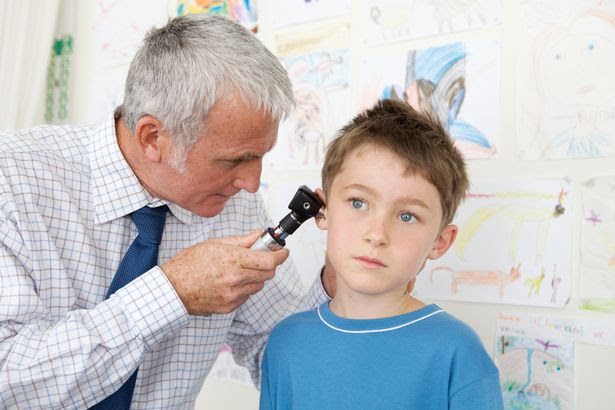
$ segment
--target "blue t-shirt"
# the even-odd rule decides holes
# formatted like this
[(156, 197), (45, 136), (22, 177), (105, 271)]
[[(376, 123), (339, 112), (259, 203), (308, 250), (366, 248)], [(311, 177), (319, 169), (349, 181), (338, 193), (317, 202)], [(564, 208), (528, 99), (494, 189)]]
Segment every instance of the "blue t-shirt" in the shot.
[(498, 371), (475, 332), (468, 326), (433, 304), (414, 312), (388, 318), (363, 320), (346, 319), (335, 315), (325, 303), (317, 309), (292, 315), (279, 323), (271, 333), (263, 359), (260, 409), (308, 409), (312, 410), (341, 409), (448, 409), (497, 410), (503, 408)]

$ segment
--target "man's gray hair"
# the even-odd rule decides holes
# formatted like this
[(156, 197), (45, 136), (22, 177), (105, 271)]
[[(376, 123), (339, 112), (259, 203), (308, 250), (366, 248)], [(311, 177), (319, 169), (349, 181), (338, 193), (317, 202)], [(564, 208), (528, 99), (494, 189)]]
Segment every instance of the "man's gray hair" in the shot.
[(231, 94), (238, 95), (247, 104), (256, 110), (263, 109), (275, 119), (281, 119), (288, 114), (293, 104), (292, 88), (288, 75), (276, 57), (246, 28), (224, 17), (205, 15), (187, 15), (171, 19), (166, 26), (150, 30), (131, 63), (126, 82), (124, 101), (121, 111), (128, 128), (135, 134), (137, 121), (144, 115), (151, 115), (161, 121), (164, 127), (174, 138), (175, 153), (173, 163), (177, 166), (181, 165), (186, 154), (204, 130), (209, 111), (217, 101)]

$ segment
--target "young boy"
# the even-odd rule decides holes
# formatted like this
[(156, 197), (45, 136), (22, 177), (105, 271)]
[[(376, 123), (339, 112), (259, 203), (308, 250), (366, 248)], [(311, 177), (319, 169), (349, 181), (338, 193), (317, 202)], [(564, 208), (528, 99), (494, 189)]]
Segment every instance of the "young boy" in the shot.
[(326, 204), (324, 218), (316, 220), (319, 227), (328, 230), (327, 255), (336, 272), (337, 290), (333, 299), (316, 310), (296, 314), (280, 322), (272, 332), (264, 355), (260, 405), (261, 409), (484, 409), (495, 410), (503, 408), (497, 370), (473, 329), (433, 304), (427, 305), (408, 294), (427, 259), (436, 259), (447, 251), (455, 239), (457, 226), (449, 224), (469, 184), (463, 159), (444, 130), (436, 121), (401, 102), (384, 100), (353, 119), (329, 146), (322, 172), (323, 191), (317, 190)]

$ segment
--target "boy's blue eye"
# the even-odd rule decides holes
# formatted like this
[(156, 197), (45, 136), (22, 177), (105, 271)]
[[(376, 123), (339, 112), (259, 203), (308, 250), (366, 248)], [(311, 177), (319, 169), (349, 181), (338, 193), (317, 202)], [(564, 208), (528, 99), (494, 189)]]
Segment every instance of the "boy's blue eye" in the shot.
[(361, 209), (363, 208), (365, 204), (364, 201), (363, 201), (359, 199), (352, 199), (351, 202), (352, 207), (356, 209)]
[(400, 220), (403, 222), (412, 222), (415, 218), (413, 214), (406, 212), (404, 212), (400, 214)]

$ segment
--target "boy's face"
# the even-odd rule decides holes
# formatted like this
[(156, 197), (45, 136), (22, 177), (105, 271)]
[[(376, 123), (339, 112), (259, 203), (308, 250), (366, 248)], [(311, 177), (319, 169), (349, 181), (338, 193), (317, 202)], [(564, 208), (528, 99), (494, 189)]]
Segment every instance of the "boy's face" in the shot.
[(453, 242), (457, 229), (453, 224), (441, 229), (442, 210), (437, 189), (420, 175), (406, 173), (406, 166), (400, 158), (385, 148), (370, 145), (359, 148), (348, 156), (340, 172), (335, 178), (327, 195), (326, 218), (317, 220), (320, 229), (328, 229), (327, 244), (327, 255), (337, 274), (337, 290), (366, 295), (403, 294), (408, 283), (419, 272), (427, 258), (434, 259), (442, 255)]

